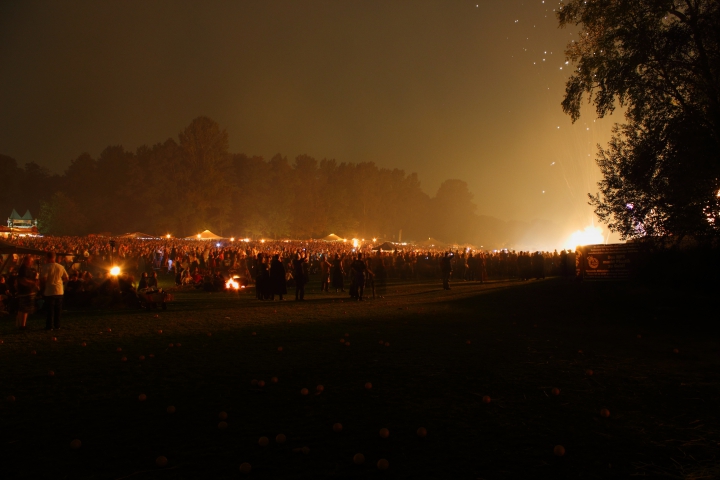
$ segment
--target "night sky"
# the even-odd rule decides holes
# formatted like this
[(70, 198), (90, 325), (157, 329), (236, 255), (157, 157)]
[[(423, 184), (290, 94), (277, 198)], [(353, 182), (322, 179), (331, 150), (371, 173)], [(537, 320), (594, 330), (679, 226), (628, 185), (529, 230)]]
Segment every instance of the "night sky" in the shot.
[(231, 152), (270, 157), (278, 152), (293, 159), (298, 153), (350, 162), (374, 161), (378, 166), (417, 172), (425, 191), (433, 196), (443, 179), (458, 178), (467, 181), (480, 213), (507, 220), (549, 220), (570, 231), (583, 228), (593, 221), (586, 193), (595, 191), (599, 173), (594, 161), (597, 143), (606, 144), (612, 123), (621, 120), (619, 115), (598, 121), (590, 107), (574, 126), (559, 107), (570, 68), (562, 51), (577, 32), (557, 28), (556, 2), (501, 0), (449, 1), (202, 1), (33, 2), (24, 0), (0, 2), (0, 151), (22, 163), (33, 161), (61, 173), (82, 151), (97, 156), (107, 145), (121, 145), (130, 150), (175, 136), (198, 115), (208, 115), (229, 131)]

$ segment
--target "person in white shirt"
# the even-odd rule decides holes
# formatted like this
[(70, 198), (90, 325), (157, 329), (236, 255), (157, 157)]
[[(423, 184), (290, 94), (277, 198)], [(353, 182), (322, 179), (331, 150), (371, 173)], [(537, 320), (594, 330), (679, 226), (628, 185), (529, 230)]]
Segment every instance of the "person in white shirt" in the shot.
[(41, 280), (44, 284), (44, 295), (47, 305), (46, 330), (60, 329), (60, 318), (62, 307), (64, 291), (64, 282), (68, 281), (69, 277), (64, 267), (56, 262), (56, 254), (53, 252), (48, 252), (47, 257), (47, 263), (42, 267), (41, 274)]

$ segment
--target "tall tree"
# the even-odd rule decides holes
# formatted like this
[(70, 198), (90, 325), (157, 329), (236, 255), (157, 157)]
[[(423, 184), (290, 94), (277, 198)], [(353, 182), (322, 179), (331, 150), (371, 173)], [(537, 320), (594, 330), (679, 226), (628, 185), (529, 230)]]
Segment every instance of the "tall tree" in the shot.
[(561, 26), (580, 25), (579, 40), (568, 44), (566, 55), (576, 66), (567, 83), (563, 109), (574, 121), (579, 118), (582, 101), (585, 96), (594, 104), (599, 117), (609, 114), (619, 105), (626, 108), (626, 124), (616, 126), (609, 148), (600, 150), (597, 161), (603, 176), (597, 196), (590, 195), (590, 201), (600, 219), (625, 238), (653, 235), (700, 235), (720, 233), (720, 19), (720, 2), (712, 0), (569, 0), (562, 3), (557, 15)]
[(38, 228), (42, 233), (60, 236), (79, 235), (83, 235), (87, 234), (89, 225), (88, 220), (75, 201), (62, 192), (56, 192), (47, 202), (43, 202), (40, 207), (40, 212), (38, 216)]
[(466, 182), (456, 179), (445, 180), (441, 185), (433, 201), (433, 218), (432, 223), (435, 227), (434, 232), (442, 240), (453, 242), (463, 243), (472, 241), (469, 222), (472, 218), (477, 207), (472, 201), (473, 197), (469, 190)]
[(219, 125), (207, 116), (196, 117), (179, 135), (179, 142), (182, 158), (182, 162), (174, 172), (176, 183), (180, 189), (179, 193), (185, 201), (185, 208), (177, 212), (184, 231), (195, 231), (215, 226), (221, 232), (230, 225), (231, 202), (232, 198), (231, 185), (228, 177), (230, 170), (229, 146), (227, 130), (221, 130)]

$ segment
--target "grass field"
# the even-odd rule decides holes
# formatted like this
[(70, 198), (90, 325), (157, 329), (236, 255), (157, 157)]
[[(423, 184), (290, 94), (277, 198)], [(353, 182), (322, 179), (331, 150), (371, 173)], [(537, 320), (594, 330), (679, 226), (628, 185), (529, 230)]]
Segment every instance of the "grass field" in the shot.
[[(551, 279), (531, 282), (457, 283), (446, 293), (438, 284), (410, 283), (391, 285), (385, 298), (353, 303), (344, 295), (309, 292), (307, 302), (258, 302), (251, 291), (234, 294), (179, 293), (167, 311), (152, 312), (129, 310), (67, 312), (59, 332), (44, 332), (42, 315), (31, 316), (29, 333), (15, 333), (13, 318), (0, 318), (0, 456), (0, 477), (16, 479), (325, 478), (625, 478), (633, 474), (673, 478), (718, 478), (720, 474), (720, 356), (716, 297), (619, 283), (593, 284)], [(227, 412), (227, 428), (219, 428), (220, 412)], [(246, 477), (238, 468), (246, 461), (253, 467)], [(379, 458), (390, 462), (387, 471), (376, 468)], [(565, 456), (553, 455), (555, 445), (565, 446)], [(363, 453), (366, 462), (355, 465), (354, 454)], [(159, 455), (169, 460), (163, 468), (155, 464)], [(427, 429), (426, 439), (416, 435), (419, 426)], [(285, 434), (287, 442), (278, 445), (276, 435)], [(387, 439), (379, 435), (381, 427), (390, 430)], [(259, 446), (260, 437), (269, 437), (268, 446)], [(74, 439), (81, 440), (81, 448), (70, 448)], [(342, 423), (342, 432), (333, 432), (334, 423)]]

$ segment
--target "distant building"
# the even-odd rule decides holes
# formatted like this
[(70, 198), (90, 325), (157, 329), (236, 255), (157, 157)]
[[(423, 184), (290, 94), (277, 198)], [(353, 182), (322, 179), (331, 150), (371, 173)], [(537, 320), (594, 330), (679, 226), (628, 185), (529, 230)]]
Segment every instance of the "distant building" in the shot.
[(14, 208), (7, 220), (7, 226), (0, 225), (0, 236), (7, 237), (11, 235), (16, 235), (20, 236), (27, 235), (38, 235), (37, 219), (33, 218), (29, 210), (27, 210), (23, 216), (20, 216)]

